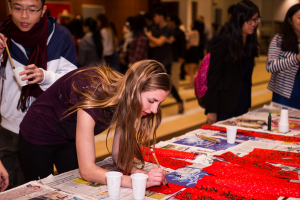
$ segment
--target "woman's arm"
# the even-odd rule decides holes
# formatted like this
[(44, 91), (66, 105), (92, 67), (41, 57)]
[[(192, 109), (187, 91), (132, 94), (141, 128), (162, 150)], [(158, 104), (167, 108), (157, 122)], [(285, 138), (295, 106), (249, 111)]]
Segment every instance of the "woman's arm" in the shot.
[(105, 173), (108, 171), (99, 167), (95, 165), (95, 153), (94, 132), (95, 122), (91, 116), (83, 110), (78, 110), (77, 115), (76, 139), (76, 147), (79, 167), (80, 173), (85, 180), (103, 184), (106, 184), (106, 180)]
[[(267, 65), (266, 64), (267, 70), (267, 71), (272, 73), (277, 72), (284, 70), (290, 69), (291, 67), (299, 64), (300, 55), (295, 53), (290, 52), (286, 52), (286, 53), (282, 51), (280, 46), (281, 44), (281, 39), (279, 35), (275, 35), (270, 44), (268, 52)], [(281, 55), (285, 53), (285, 58), (280, 58), (280, 54)]]
[(8, 186), (9, 184), (9, 176), (6, 170), (2, 164), (1, 160), (0, 163), (0, 192), (4, 191)]
[[(132, 174), (137, 173), (144, 173), (148, 175), (147, 183), (146, 185), (147, 189), (149, 187), (165, 184), (163, 181), (164, 181), (166, 174), (164, 170), (160, 168), (154, 168), (148, 171), (142, 170), (134, 166), (131, 171), (130, 173)], [(116, 164), (118, 159), (119, 143), (121, 133), (121, 129), (118, 127), (117, 126), (115, 133), (113, 142), (112, 153), (112, 158)], [(124, 176), (124, 175), (121, 177), (125, 179), (123, 180), (122, 178), (121, 186), (126, 187), (132, 187), (131, 182), (131, 177), (128, 181), (127, 177), (129, 176)]]

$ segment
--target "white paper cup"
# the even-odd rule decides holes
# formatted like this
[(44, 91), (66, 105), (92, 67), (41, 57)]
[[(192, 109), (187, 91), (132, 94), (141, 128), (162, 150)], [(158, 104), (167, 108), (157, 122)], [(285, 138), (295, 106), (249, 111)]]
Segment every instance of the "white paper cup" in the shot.
[(133, 190), (133, 196), (135, 200), (143, 200), (145, 197), (146, 184), (148, 176), (148, 175), (141, 173), (131, 174)]
[(112, 172), (108, 172), (105, 174), (107, 179), (107, 183), (109, 196), (111, 198), (119, 198), (121, 182), (121, 178), (123, 174), (121, 172), (111, 171)]
[(281, 114), (278, 126), (278, 131), (283, 133), (287, 133), (289, 130), (289, 123), (288, 110), (286, 109), (282, 109), (281, 112)]
[(227, 143), (232, 144), (236, 143), (235, 142), (237, 131), (237, 127), (229, 126), (231, 127), (226, 127), (227, 131)]
[(21, 66), (23, 67), (19, 67), (12, 70), (15, 78), (19, 85), (22, 87), (28, 84), (26, 83), (28, 80), (23, 81), (20, 79), (26, 76), (26, 74), (22, 75), (19, 75), (20, 72), (25, 70), (25, 66)]

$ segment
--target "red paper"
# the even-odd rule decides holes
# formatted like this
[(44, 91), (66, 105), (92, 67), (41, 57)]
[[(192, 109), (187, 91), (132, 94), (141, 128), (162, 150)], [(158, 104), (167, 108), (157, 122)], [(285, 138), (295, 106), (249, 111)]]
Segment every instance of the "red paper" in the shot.
[(231, 152), (227, 152), (219, 156), (222, 157), (228, 161), (229, 162), (235, 164), (237, 164), (247, 169), (248, 169), (263, 173), (269, 173), (267, 174), (274, 173), (275, 171), (279, 171), (281, 168), (273, 166), (273, 165), (267, 163), (250, 160), (244, 159), (246, 158), (241, 158), (237, 156)]
[(258, 155), (268, 155), (273, 157), (286, 158), (291, 158), (300, 159), (300, 153), (289, 152), (283, 151), (274, 150), (264, 149), (254, 148), (254, 150), (248, 154), (251, 155), (251, 154)]
[(291, 179), (299, 180), (299, 176), (297, 172), (291, 171), (286, 171), (280, 170), (278, 171), (270, 174), (276, 177), (282, 178)]
[(300, 154), (296, 153), (287, 152), (281, 151), (272, 150), (258, 149), (254, 149), (254, 150), (244, 157), (244, 158), (257, 160), (262, 161), (266, 161), (272, 163), (281, 164), (296, 167), (300, 167)]
[[(162, 156), (156, 156), (158, 161), (160, 165), (166, 167), (176, 170), (176, 169), (190, 165), (194, 164), (193, 163), (181, 160), (171, 158)], [(151, 155), (144, 155), (144, 160), (148, 162), (156, 163), (157, 164), (153, 158), (153, 156)]]
[(275, 176), (260, 173), (254, 172), (256, 171), (246, 169), (229, 163), (226, 163), (226, 165), (223, 164), (224, 162), (215, 161), (211, 166), (203, 168), (203, 170), (207, 172), (209, 174), (221, 176), (234, 177), (249, 178), (253, 179), (254, 178), (260, 179), (271, 180), (286, 182), (286, 180), (274, 177)]
[[(194, 157), (197, 153), (184, 152), (173, 150), (163, 149), (159, 148), (155, 148), (154, 151), (156, 156), (174, 157), (176, 158), (189, 159), (193, 159)], [(152, 151), (147, 147), (144, 147), (145, 150), (145, 154), (151, 154), (152, 156)]]
[[(277, 135), (273, 134), (265, 133), (260, 133), (252, 131), (248, 131), (239, 129), (237, 129), (237, 133), (241, 133), (247, 136), (256, 137), (267, 139), (282, 141), (289, 142), (300, 142), (300, 137), (290, 136)], [(214, 130), (226, 132), (226, 128), (222, 127), (208, 125), (204, 125), (200, 128), (205, 129)]]
[(221, 196), (226, 198), (227, 199), (235, 199), (252, 200), (256, 199), (273, 200), (277, 200), (279, 196), (275, 196), (265, 195), (257, 193), (252, 193), (254, 192), (249, 191), (246, 193), (242, 191), (225, 186), (212, 183), (206, 182), (202, 180), (198, 180), (198, 181), (195, 187), (198, 190), (204, 190), (208, 192), (211, 191), (217, 191), (217, 193)]
[(146, 189), (148, 190), (160, 193), (168, 194), (172, 194), (177, 192), (181, 190), (182, 188), (186, 188), (185, 187), (180, 185), (169, 183), (168, 182), (169, 188), (165, 185), (156, 186), (148, 188)]
[(201, 191), (194, 188), (188, 187), (190, 188), (188, 188), (182, 192), (175, 196), (175, 198), (183, 200), (228, 200), (228, 198), (225, 198), (221, 196), (215, 192), (208, 192), (203, 190)]
[(265, 194), (270, 195), (275, 195), (289, 197), (293, 197), (297, 198), (300, 197), (300, 183), (296, 183), (286, 182), (287, 183), (267, 180), (249, 179), (236, 178), (232, 177), (233, 178), (227, 178), (215, 176), (214, 180), (216, 184), (224, 185), (229, 187), (238, 189), (245, 192), (251, 191), (253, 192)]

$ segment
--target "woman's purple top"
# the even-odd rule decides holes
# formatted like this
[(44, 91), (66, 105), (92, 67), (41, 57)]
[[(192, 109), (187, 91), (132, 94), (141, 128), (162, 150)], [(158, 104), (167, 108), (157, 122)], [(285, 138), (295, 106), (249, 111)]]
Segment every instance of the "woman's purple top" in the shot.
[[(72, 86), (74, 82), (77, 89), (87, 90), (92, 88), (88, 81), (81, 79), (83, 78), (82, 73), (95, 73), (91, 71), (79, 73), (73, 76), (72, 75), (78, 71), (85, 68), (81, 68), (70, 72), (59, 79), (49, 88), (33, 102), (20, 125), (20, 131), (23, 137), (29, 142), (39, 145), (52, 145), (65, 143), (76, 138), (77, 111), (65, 118), (64, 119), (65, 113), (64, 112), (81, 100), (80, 98), (74, 91)], [(104, 109), (96, 108), (84, 109), (94, 120), (96, 124), (94, 130), (94, 134), (96, 135), (102, 132), (108, 128), (112, 119), (113, 111), (108, 108)], [(93, 77), (100, 82), (100, 79)]]

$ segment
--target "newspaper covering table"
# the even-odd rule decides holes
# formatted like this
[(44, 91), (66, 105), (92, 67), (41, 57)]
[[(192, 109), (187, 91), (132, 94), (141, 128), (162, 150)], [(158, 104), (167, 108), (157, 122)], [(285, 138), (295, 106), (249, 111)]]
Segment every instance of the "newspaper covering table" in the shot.
[[(181, 185), (187, 187), (194, 187), (199, 179), (208, 174), (202, 168), (212, 165), (217, 160), (225, 161), (214, 155), (220, 155), (229, 151), (239, 156), (243, 156), (257, 148), (293, 152), (300, 153), (300, 143), (291, 143), (285, 142), (246, 136), (238, 133), (235, 144), (228, 144), (226, 140), (226, 133), (224, 132), (201, 129), (197, 129), (179, 137), (156, 144), (155, 148), (160, 148), (188, 152), (199, 153), (193, 160), (189, 159), (184, 159), (194, 164), (175, 170), (163, 167), (167, 173), (166, 180), (170, 183)], [(0, 193), (0, 199), (7, 200), (14, 199), (18, 200), (37, 199), (54, 199), (77, 200), (82, 199), (92, 200), (109, 199), (106, 185), (85, 181), (81, 177), (78, 169), (55, 176), (51, 175), (38, 181), (33, 181), (13, 189)], [(260, 109), (248, 113), (242, 116), (219, 122), (214, 125), (219, 126), (239, 126), (239, 129), (252, 130), (259, 132), (277, 134), (284, 134), (278, 132), (277, 126), (282, 106), (282, 105), (273, 103)], [(283, 135), (294, 136), (300, 136), (300, 111), (289, 107), (290, 131)], [(163, 194), (150, 191), (146, 191), (145, 199), (159, 199), (163, 200), (172, 199), (177, 199), (173, 197), (184, 189), (174, 194)], [(116, 170), (116, 168), (111, 157), (96, 163), (98, 166), (111, 171)], [(126, 188), (121, 188), (120, 195), (120, 199), (133, 199), (133, 194), (132, 189)], [(280, 167), (284, 170), (297, 172), (300, 176), (300, 168), (277, 164), (273, 164)], [(218, 144), (199, 138), (199, 134), (219, 139), (220, 143)], [(272, 131), (266, 131), (268, 114), (272, 112)], [(152, 168), (157, 168), (156, 164), (146, 162), (144, 170), (148, 170)], [(299, 180), (291, 180), (291, 182), (300, 182)], [(140, 166), (137, 160), (136, 166)], [(287, 198), (290, 200), (297, 198)], [(284, 199), (283, 196), (278, 199)]]

